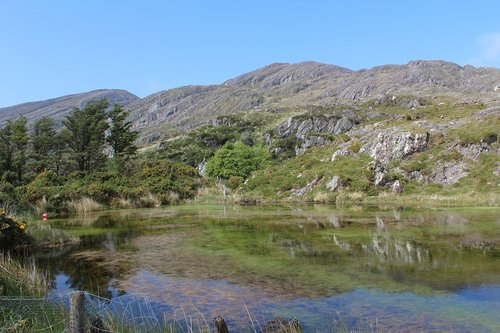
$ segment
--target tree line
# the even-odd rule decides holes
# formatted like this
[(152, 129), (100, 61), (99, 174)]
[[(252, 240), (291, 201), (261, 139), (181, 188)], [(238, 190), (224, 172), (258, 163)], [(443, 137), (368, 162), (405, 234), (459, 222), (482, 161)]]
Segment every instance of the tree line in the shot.
[(25, 117), (21, 116), (15, 120), (9, 120), (0, 130), (0, 191), (8, 184), (14, 187), (20, 186), (30, 182), (39, 174), (45, 171), (51, 171), (57, 175), (64, 176), (76, 171), (84, 173), (101, 170), (108, 161), (113, 161), (116, 167), (120, 167), (137, 152), (134, 142), (138, 136), (137, 132), (131, 129), (132, 123), (127, 120), (128, 112), (118, 105), (114, 105), (111, 110), (107, 111), (109, 104), (106, 99), (89, 103), (83, 108), (75, 108), (63, 121), (63, 127), (58, 130), (55, 121), (49, 117), (42, 117), (29, 126)]

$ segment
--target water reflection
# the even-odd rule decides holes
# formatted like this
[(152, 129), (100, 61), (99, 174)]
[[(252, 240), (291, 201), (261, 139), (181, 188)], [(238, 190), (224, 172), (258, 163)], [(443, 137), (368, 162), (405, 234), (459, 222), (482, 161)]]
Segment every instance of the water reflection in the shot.
[[(434, 211), (358, 209), (333, 210), (326, 207), (309, 208), (210, 206), (194, 207), (185, 206), (166, 209), (112, 212), (52, 222), (83, 238), (79, 245), (39, 256), (38, 262), (53, 273), (56, 289), (73, 288), (86, 290), (110, 297), (122, 297), (138, 293), (154, 298), (160, 309), (169, 308), (172, 315), (178, 305), (193, 304), (209, 317), (215, 312), (228, 316), (232, 308), (236, 313), (243, 300), (256, 312), (285, 313), (304, 316), (307, 325), (313, 324), (333, 309), (321, 307), (343, 298), (342, 305), (349, 309), (347, 319), (363, 314), (392, 319), (387, 321), (405, 326), (424, 309), (415, 305), (415, 313), (405, 320), (398, 317), (400, 313), (390, 306), (381, 306), (378, 310), (367, 308), (365, 302), (351, 295), (372, 291), (382, 298), (395, 298), (407, 305), (412, 298), (435, 297), (441, 304), (438, 312), (442, 314), (457, 307), (455, 298), (443, 296), (450, 292), (459, 295), (461, 290), (469, 290), (459, 309), (471, 308), (475, 287), (480, 295), (485, 285), (496, 290), (500, 288), (500, 231), (497, 224), (500, 214), (500, 209)], [(470, 322), (479, 322), (482, 317), (472, 306), (473, 312), (469, 316)], [(441, 327), (454, 327), (458, 319), (451, 316)], [(236, 315), (228, 319), (238, 325), (245, 325)], [(488, 300), (500, 309), (500, 300), (494, 297)], [(500, 318), (489, 322), (499, 325)], [(413, 312), (408, 304), (408, 315)], [(434, 315), (427, 313), (431, 322)]]

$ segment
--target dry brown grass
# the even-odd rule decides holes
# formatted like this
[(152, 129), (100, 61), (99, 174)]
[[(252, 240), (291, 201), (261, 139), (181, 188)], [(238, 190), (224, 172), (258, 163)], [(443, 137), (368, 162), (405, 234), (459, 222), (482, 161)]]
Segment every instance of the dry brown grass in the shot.
[(133, 208), (134, 206), (133, 202), (131, 200), (123, 198), (113, 198), (111, 203), (111, 207), (116, 208), (124, 209)]
[(103, 206), (92, 198), (84, 197), (79, 199), (70, 201), (67, 204), (67, 208), (69, 212), (80, 213), (87, 213), (92, 212), (99, 211), (103, 209)]
[(137, 204), (140, 207), (146, 208), (153, 207), (157, 207), (161, 206), (161, 200), (154, 194), (150, 192), (148, 192), (139, 198)]
[(336, 196), (334, 193), (330, 192), (319, 192), (314, 196), (313, 201), (316, 203), (328, 203), (335, 202)]

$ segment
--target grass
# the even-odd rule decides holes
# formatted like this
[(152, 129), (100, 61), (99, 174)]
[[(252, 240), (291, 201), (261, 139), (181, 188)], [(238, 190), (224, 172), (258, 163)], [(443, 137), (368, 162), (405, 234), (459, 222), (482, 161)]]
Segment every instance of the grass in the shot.
[(95, 200), (91, 198), (87, 197), (84, 197), (79, 199), (70, 201), (67, 204), (67, 208), (69, 212), (78, 213), (83, 213), (94, 212), (99, 211), (103, 209), (103, 206)]
[(52, 227), (51, 225), (46, 222), (32, 220), (28, 222), (26, 229), (26, 233), (33, 239), (33, 243), (36, 248), (50, 248), (63, 246), (68, 244), (80, 242), (78, 238), (67, 233), (66, 231)]
[(14, 260), (9, 254), (3, 253), (0, 256), (0, 295), (7, 296), (19, 295), (30, 296), (43, 296), (48, 290), (50, 286), (50, 282), (47, 276), (42, 272), (37, 269), (33, 261), (24, 264)]
[(495, 115), (490, 115), (474, 121), (468, 123), (456, 128), (452, 129), (448, 131), (448, 136), (453, 140), (457, 140), (464, 144), (472, 144), (479, 143), (482, 141), (487, 141), (494, 138), (495, 142), (500, 136), (500, 118)]
[(344, 191), (357, 192), (374, 193), (376, 190), (371, 181), (371, 173), (367, 166), (371, 159), (367, 156), (361, 154), (357, 156), (340, 157), (334, 162), (329, 162), (332, 155), (335, 150), (335, 146), (331, 145), (320, 148), (314, 148), (309, 150), (304, 154), (275, 166), (257, 172), (249, 178), (245, 185), (242, 186), (240, 194), (245, 197), (261, 197), (279, 200), (289, 200), (292, 190), (302, 188), (316, 179), (320, 179), (316, 186), (309, 191), (304, 197), (293, 197), (292, 200), (305, 201), (313, 201), (314, 197), (320, 192), (326, 192), (325, 183), (334, 176), (340, 176), (341, 187)]

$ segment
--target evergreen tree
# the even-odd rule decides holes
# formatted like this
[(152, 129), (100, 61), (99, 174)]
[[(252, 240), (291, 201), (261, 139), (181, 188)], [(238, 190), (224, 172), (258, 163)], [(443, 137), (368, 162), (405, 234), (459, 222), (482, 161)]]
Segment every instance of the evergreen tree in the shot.
[(107, 138), (107, 142), (113, 150), (113, 157), (122, 159), (135, 155), (137, 148), (134, 143), (138, 136), (138, 132), (131, 130), (132, 123), (127, 120), (129, 113), (120, 106), (115, 104), (114, 108), (110, 111), (108, 115), (111, 121), (110, 133)]
[(0, 179), (4, 180), (11, 177), (7, 177), (12, 168), (13, 151), (12, 144), (12, 122), (9, 120), (4, 127), (0, 129)]
[(55, 140), (57, 135), (54, 126), (54, 122), (52, 118), (44, 117), (39, 119), (34, 123), (30, 138), (30, 168), (37, 174), (51, 168), (54, 164), (55, 152), (58, 141)]
[(25, 117), (21, 116), (12, 123), (12, 146), (13, 150), (12, 161), (12, 171), (16, 173), (17, 179), (17, 183), (21, 183), (24, 175), (27, 161), (27, 148), (29, 139), (28, 135), (27, 126), (27, 121)]
[(103, 166), (106, 157), (103, 152), (104, 146), (106, 140), (105, 133), (109, 126), (106, 120), (106, 115), (105, 111), (108, 105), (107, 100), (103, 99), (98, 101), (87, 104), (83, 109), (75, 108), (71, 114), (67, 116), (63, 123), (69, 131), (70, 135), (68, 144), (72, 157), (76, 162), (77, 170), (82, 171), (88, 171), (97, 170)]
[(52, 163), (51, 168), (57, 175), (63, 175), (69, 173), (73, 168), (75, 162), (71, 158), (71, 154), (72, 152), (68, 145), (70, 139), (72, 134), (67, 128), (63, 128), (62, 130), (57, 133), (55, 137), (54, 156)]

